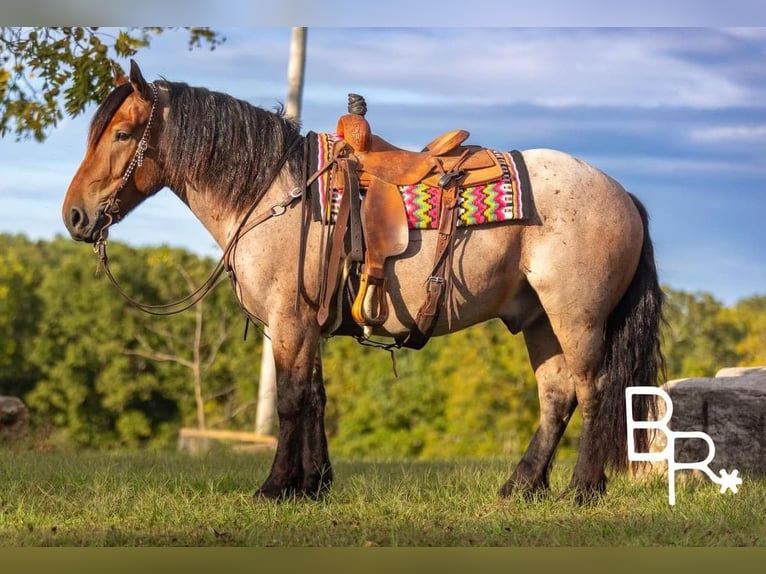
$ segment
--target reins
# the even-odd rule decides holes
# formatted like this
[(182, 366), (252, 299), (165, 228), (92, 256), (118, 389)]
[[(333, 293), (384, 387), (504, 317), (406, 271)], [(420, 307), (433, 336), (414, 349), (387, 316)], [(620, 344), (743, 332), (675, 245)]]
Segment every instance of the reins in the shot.
[[(148, 142), (158, 99), (158, 90), (156, 84), (150, 83), (153, 94), (150, 116), (136, 150), (122, 177), (120, 185), (110, 195), (106, 200), (103, 214), (109, 221), (101, 228), (99, 236), (94, 246), (94, 252), (98, 255), (97, 273), (102, 267), (106, 275), (121, 296), (131, 305), (148, 314), (166, 316), (180, 313), (192, 307), (202, 300), (218, 285), (221, 275), (229, 266), (229, 259), (240, 238), (257, 226), (272, 218), (284, 214), (289, 206), (303, 195), (303, 188), (297, 188), (287, 193), (283, 199), (257, 214), (249, 221), (260, 201), (255, 201), (245, 214), (224, 249), (221, 257), (205, 281), (193, 292), (175, 301), (162, 304), (148, 304), (138, 301), (132, 297), (122, 288), (109, 267), (106, 249), (107, 238), (105, 232), (119, 217), (119, 193), (125, 186), (136, 168), (142, 166), (144, 153), (148, 148)], [(298, 134), (281, 157), (264, 188), (264, 192), (270, 188), (287, 162), (292, 151), (301, 139)]]

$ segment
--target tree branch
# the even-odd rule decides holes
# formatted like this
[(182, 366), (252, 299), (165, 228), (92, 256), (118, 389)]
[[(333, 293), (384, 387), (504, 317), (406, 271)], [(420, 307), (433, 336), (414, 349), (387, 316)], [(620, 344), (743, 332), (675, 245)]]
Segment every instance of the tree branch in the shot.
[(127, 355), (138, 356), (152, 360), (164, 362), (173, 362), (193, 370), (194, 366), (193, 362), (187, 360), (177, 355), (164, 353), (153, 351), (134, 350), (128, 349), (123, 349), (123, 354)]

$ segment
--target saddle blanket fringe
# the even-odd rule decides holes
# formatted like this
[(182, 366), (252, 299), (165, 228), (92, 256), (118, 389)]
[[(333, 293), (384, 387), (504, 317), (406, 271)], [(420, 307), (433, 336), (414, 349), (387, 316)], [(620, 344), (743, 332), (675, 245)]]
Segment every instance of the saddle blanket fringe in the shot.
[[(523, 198), (528, 179), (523, 158), (518, 151), (507, 152), (492, 151), (502, 170), (502, 177), (496, 181), (461, 188), (459, 192), (459, 213), (458, 226), (473, 226), (510, 220), (519, 220), (525, 218)], [(403, 200), (410, 229), (434, 229), (439, 227), (439, 209), (440, 189), (421, 183), (399, 187)], [(332, 186), (329, 170), (317, 179), (314, 185), (316, 193), (312, 194), (318, 200), (315, 204), (315, 218), (333, 221), (339, 207), (343, 190)], [(329, 163), (334, 143), (342, 138), (336, 134), (320, 133), (316, 134), (316, 142), (310, 147), (316, 169), (321, 169)]]

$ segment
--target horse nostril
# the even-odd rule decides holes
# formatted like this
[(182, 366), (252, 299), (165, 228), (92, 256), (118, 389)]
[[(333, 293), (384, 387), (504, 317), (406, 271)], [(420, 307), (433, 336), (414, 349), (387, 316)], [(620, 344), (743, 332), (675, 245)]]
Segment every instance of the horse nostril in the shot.
[(80, 225), (83, 220), (82, 212), (76, 208), (72, 208), (70, 215), (70, 223), (72, 228), (76, 228)]

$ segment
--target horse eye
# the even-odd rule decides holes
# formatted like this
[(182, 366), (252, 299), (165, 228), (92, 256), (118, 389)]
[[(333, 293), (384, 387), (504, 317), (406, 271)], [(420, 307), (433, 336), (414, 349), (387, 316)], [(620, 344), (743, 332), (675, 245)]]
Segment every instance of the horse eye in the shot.
[(120, 130), (115, 133), (115, 140), (121, 142), (127, 141), (131, 138), (131, 134), (128, 132)]

